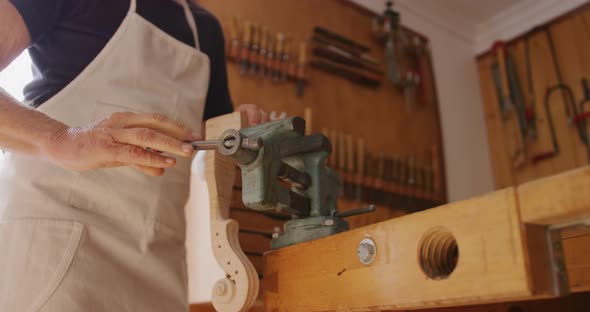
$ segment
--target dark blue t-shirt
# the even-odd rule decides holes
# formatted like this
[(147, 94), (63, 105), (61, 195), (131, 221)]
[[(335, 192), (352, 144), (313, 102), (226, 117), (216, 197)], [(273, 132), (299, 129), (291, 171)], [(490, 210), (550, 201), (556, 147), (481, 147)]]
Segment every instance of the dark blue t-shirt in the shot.
[[(118, 28), (129, 10), (130, 0), (10, 0), (22, 16), (30, 32), (32, 43), (28, 49), (33, 63), (33, 81), (24, 88), (25, 102), (34, 107), (38, 107), (65, 87), (89, 65), (104, 47)], [(204, 120), (233, 111), (227, 83), (223, 34), (220, 24), (214, 16), (199, 6), (190, 4), (197, 24), (200, 50), (209, 56), (211, 65), (210, 82), (205, 107)], [(189, 45), (196, 45), (182, 7), (172, 0), (137, 0), (137, 12), (153, 24), (177, 39)], [(82, 98), (80, 105), (85, 105)]]

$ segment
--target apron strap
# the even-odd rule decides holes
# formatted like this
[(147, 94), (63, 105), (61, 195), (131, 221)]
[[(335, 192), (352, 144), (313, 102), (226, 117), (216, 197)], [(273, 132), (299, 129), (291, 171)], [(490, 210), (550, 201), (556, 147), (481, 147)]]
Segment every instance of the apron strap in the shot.
[[(189, 4), (188, 0), (176, 0), (174, 1), (180, 2), (184, 9), (186, 19), (193, 34), (193, 37), (195, 42), (195, 46), (197, 50), (200, 50), (199, 40), (197, 28), (195, 19), (192, 11)], [(131, 0), (134, 1), (136, 0)]]
[(138, 0), (130, 0), (130, 4), (129, 13), (135, 13), (136, 11), (137, 4), (136, 1)]
[[(195, 19), (189, 5), (188, 0), (173, 0), (183, 7), (186, 19), (189, 26), (193, 35), (194, 40), (196, 49), (200, 51), (200, 48), (197, 28)], [(136, 13), (137, 4), (137, 0), (130, 0), (130, 5), (129, 12)]]

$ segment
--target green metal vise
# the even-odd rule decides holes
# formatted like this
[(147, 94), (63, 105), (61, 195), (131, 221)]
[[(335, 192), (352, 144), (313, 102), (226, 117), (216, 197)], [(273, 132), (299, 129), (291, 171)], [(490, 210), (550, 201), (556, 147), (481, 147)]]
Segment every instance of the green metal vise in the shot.
[(325, 161), (332, 151), (331, 142), (323, 134), (305, 135), (305, 120), (299, 117), (292, 117), (238, 130), (226, 130), (217, 141), (217, 148), (221, 154), (234, 158), (242, 171), (242, 200), (247, 207), (259, 211), (279, 210), (289, 212), (293, 218), (284, 225), (284, 233), (274, 236), (271, 245), (273, 249), (324, 237), (348, 230), (349, 226), (344, 217), (366, 212), (375, 211), (373, 207), (339, 213), (337, 207), (337, 199), (341, 190), (341, 183), (338, 173), (324, 165)]

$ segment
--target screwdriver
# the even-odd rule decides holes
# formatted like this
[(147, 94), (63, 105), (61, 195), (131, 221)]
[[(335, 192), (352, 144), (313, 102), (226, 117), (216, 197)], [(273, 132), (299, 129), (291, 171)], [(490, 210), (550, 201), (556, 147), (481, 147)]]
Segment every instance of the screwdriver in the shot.
[[(219, 140), (204, 140), (202, 141), (194, 141), (189, 143), (194, 147), (195, 151), (204, 150), (217, 150), (219, 147)], [(263, 146), (263, 142), (262, 138), (243, 138), (240, 145), (242, 149), (252, 150), (256, 151), (261, 149)], [(234, 147), (236, 143), (236, 138), (226, 138), (223, 143), (223, 147), (230, 149)]]

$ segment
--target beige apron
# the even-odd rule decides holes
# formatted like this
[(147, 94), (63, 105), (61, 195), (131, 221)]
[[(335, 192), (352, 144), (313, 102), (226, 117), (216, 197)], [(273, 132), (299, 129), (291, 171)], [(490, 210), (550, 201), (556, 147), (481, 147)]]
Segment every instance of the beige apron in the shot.
[[(0, 311), (54, 311), (59, 312), (82, 311), (131, 311), (135, 312), (158, 311), (187, 311), (187, 279), (184, 240), (185, 236), (184, 206), (189, 193), (190, 159), (178, 159), (177, 165), (160, 177), (149, 177), (130, 168), (104, 169), (80, 173), (65, 170), (43, 161), (18, 154), (8, 154), (0, 166)], [(76, 79), (38, 110), (71, 126), (86, 125), (120, 111), (143, 113), (159, 112), (190, 126), (193, 131), (200, 131), (205, 99), (209, 81), (209, 58), (199, 50), (196, 25), (186, 0), (181, 1), (197, 45), (196, 49), (173, 38), (135, 13), (136, 0), (132, 0), (128, 14), (112, 38), (96, 58)]]

